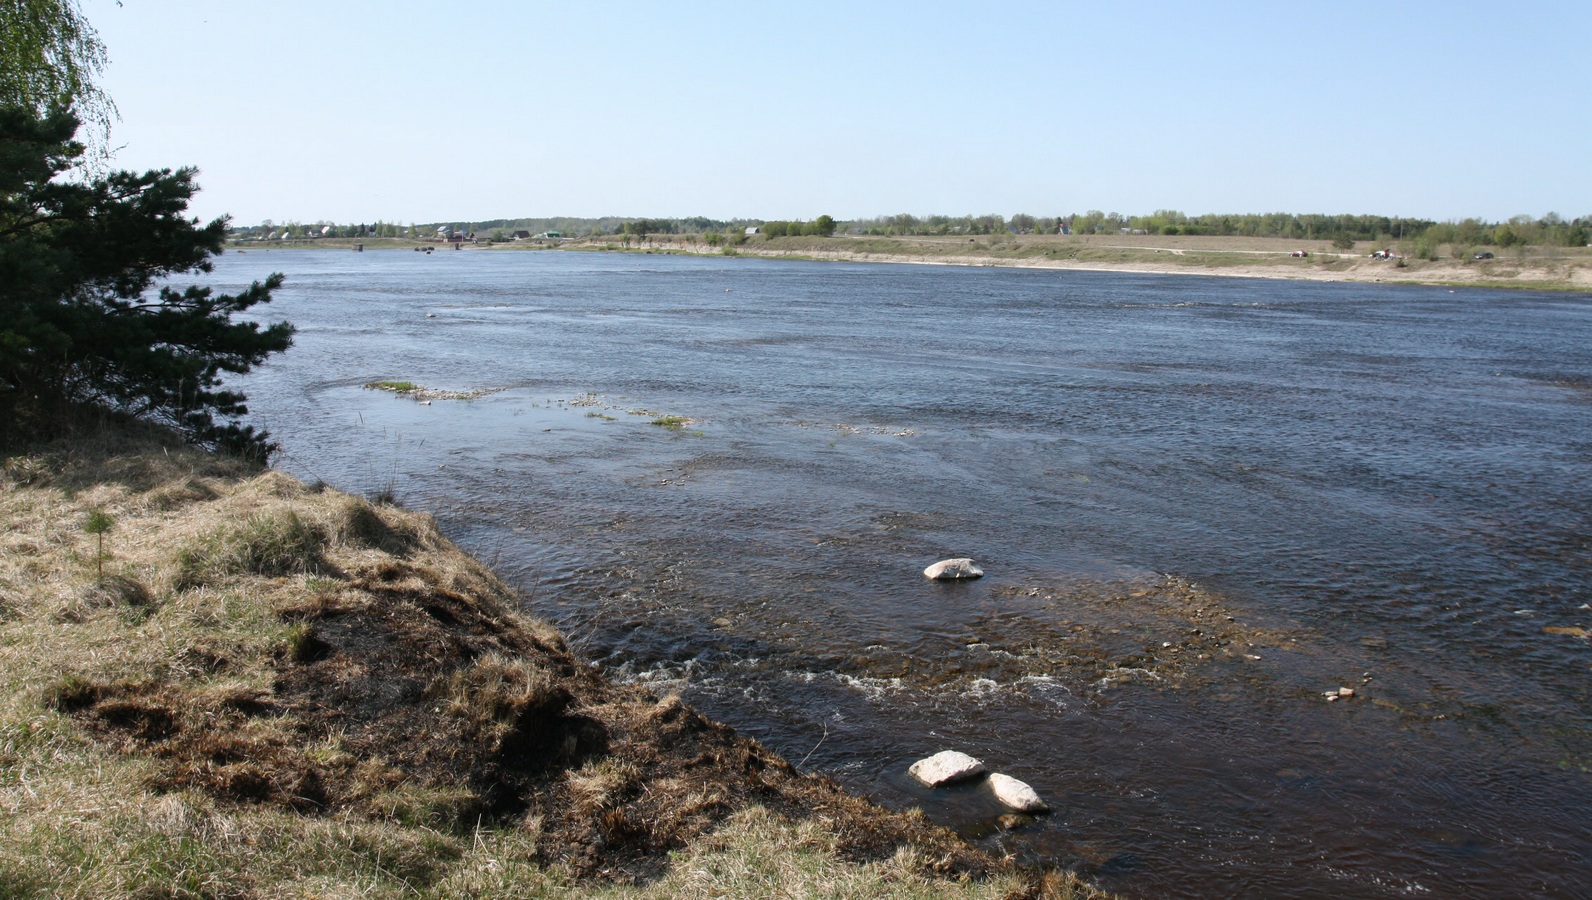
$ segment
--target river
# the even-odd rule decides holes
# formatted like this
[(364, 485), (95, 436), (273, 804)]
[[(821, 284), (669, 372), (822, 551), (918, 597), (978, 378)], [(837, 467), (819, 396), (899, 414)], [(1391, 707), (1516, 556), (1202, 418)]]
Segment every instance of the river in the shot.
[[(1127, 897), (1587, 896), (1592, 884), (1592, 380), (1592, 299), (1585, 295), (1207, 277), (586, 253), (442, 251), (227, 253), (208, 282), (226, 288), (281, 270), (289, 280), (261, 317), (295, 322), (297, 346), (242, 380), (253, 414), (283, 445), (279, 468), (356, 492), (389, 494), (436, 515), (447, 532), (519, 588), (529, 612), (556, 623), (585, 656), (620, 678), (673, 692), (797, 762), (892, 807), (914, 806), (993, 849), (1077, 868)], [(958, 748), (1034, 786), (1054, 812), (1002, 828), (995, 805), (977, 790), (925, 791), (904, 774), (915, 758)], [(920, 572), (936, 559), (972, 556), (988, 575), (969, 584), (930, 583)], [(486, 395), (423, 403), (362, 387), (386, 379)]]

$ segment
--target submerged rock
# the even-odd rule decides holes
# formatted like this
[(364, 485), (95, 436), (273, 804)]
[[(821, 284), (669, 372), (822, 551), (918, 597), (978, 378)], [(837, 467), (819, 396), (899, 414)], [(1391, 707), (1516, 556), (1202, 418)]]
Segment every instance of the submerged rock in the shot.
[(992, 773), (989, 777), (989, 783), (997, 799), (1005, 805), (1020, 812), (1031, 813), (1044, 812), (1048, 810), (1048, 806), (1029, 785), (1015, 778), (999, 773)]
[(923, 570), (925, 577), (935, 580), (963, 580), (980, 578), (984, 574), (982, 570), (976, 566), (971, 558), (956, 558), (939, 561)]
[(916, 762), (909, 768), (909, 774), (927, 786), (937, 787), (962, 781), (982, 775), (986, 770), (982, 762), (960, 751), (947, 750)]

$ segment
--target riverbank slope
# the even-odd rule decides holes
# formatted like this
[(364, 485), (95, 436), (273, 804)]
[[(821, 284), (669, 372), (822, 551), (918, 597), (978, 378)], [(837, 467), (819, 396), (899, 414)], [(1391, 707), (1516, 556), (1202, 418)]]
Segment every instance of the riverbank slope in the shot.
[(611, 682), (574, 655), (554, 629), (521, 613), (519, 599), (485, 567), (449, 542), (429, 516), (186, 448), (158, 428), (98, 421), (66, 438), (0, 456), (0, 894), (7, 896), (484, 896), (764, 896), (775, 883), (794, 896), (1102, 897), (1071, 875), (1020, 871), (913, 814), (892, 813), (850, 795), (671, 698)]

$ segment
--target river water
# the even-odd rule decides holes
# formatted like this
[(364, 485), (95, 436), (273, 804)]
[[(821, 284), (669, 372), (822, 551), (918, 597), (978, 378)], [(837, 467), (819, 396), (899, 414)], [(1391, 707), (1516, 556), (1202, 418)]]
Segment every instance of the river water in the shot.
[[(230, 252), (210, 280), (229, 287), (281, 270), (289, 280), (263, 316), (297, 323), (297, 346), (242, 381), (254, 414), (283, 445), (282, 469), (433, 512), (450, 535), (505, 576), (596, 665), (685, 699), (786, 755), (892, 807), (914, 806), (994, 849), (1075, 867), (1129, 897), (1588, 896), (1592, 891), (1592, 493), (1592, 298), (1581, 295), (1127, 274), (543, 252)], [(1013, 825), (979, 789), (924, 791), (904, 774), (915, 758), (958, 748), (1032, 784), (1055, 810)], [(384, 378), (489, 395), (424, 404), (361, 387)], [(926, 581), (926, 564), (971, 555), (988, 575), (961, 585)]]

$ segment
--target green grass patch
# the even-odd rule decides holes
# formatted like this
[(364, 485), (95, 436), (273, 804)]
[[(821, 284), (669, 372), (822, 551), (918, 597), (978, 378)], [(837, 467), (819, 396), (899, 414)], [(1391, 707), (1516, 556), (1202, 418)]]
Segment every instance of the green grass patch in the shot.
[(674, 431), (678, 431), (684, 428), (684, 426), (690, 423), (689, 419), (685, 417), (674, 415), (666, 415), (651, 420), (649, 424), (665, 428)]
[(420, 386), (410, 381), (375, 381), (364, 384), (365, 389), (379, 390), (397, 393), (412, 393), (421, 389)]

